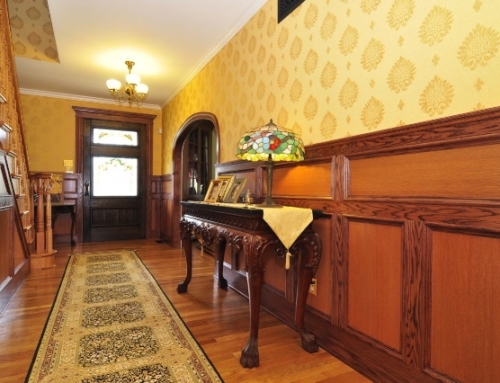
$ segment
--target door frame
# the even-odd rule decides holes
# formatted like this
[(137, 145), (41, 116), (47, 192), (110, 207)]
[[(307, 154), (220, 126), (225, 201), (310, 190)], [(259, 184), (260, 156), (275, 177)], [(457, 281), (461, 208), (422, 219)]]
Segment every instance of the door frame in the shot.
[(145, 125), (145, 139), (146, 151), (145, 155), (146, 165), (146, 174), (144, 178), (147, 184), (146, 189), (146, 197), (147, 205), (145, 210), (146, 232), (146, 239), (150, 236), (152, 224), (150, 221), (152, 205), (150, 196), (151, 192), (151, 184), (150, 180), (152, 175), (152, 142), (153, 122), (157, 115), (100, 109), (72, 106), (75, 112), (76, 126), (76, 160), (75, 169), (76, 173), (83, 174), (84, 157), (83, 142), (84, 144), (83, 133), (85, 120), (92, 119), (113, 121), (137, 123)]
[(184, 142), (187, 138), (193, 129), (197, 126), (200, 121), (208, 121), (213, 125), (214, 135), (215, 136), (213, 144), (215, 152), (215, 159), (214, 166), (220, 162), (220, 155), (219, 151), (220, 145), (220, 133), (218, 121), (214, 114), (207, 112), (200, 112), (192, 115), (184, 122), (178, 131), (173, 141), (173, 146), (172, 159), (173, 169), (172, 173), (173, 183), (172, 187), (173, 191), (172, 222), (171, 229), (172, 246), (181, 247), (181, 241), (178, 227), (181, 217), (181, 207), (180, 202), (182, 198), (183, 177), (182, 166), (183, 159), (182, 155)]

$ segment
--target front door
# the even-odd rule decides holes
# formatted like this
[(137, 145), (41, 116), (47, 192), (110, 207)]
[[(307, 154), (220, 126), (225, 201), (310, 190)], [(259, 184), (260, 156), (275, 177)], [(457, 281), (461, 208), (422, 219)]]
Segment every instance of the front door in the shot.
[(146, 237), (146, 185), (147, 163), (146, 156), (147, 150), (145, 128), (145, 124), (93, 119), (86, 119), (83, 128), (83, 157), (84, 211), (84, 242), (90, 242), (132, 239), (142, 239)]

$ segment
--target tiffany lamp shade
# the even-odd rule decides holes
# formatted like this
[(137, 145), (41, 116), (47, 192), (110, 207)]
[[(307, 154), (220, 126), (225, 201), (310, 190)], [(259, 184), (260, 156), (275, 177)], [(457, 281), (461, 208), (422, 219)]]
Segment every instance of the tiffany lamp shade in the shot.
[(281, 161), (300, 161), (304, 160), (304, 145), (301, 139), (295, 133), (286, 130), (276, 125), (271, 119), (268, 124), (245, 133), (240, 140), (237, 146), (237, 157), (241, 159), (252, 161), (265, 161), (267, 173), (267, 195), (263, 206), (280, 206), (275, 204), (272, 198), (272, 183), (274, 162)]

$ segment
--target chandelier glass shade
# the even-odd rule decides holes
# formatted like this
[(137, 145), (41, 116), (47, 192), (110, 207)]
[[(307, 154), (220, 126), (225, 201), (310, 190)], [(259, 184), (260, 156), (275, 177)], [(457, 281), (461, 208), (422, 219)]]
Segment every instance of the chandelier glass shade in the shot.
[(124, 86), (119, 80), (114, 79), (110, 79), (106, 81), (107, 88), (113, 96), (117, 102), (121, 103), (127, 101), (130, 105), (134, 104), (141, 105), (149, 90), (148, 86), (141, 82), (141, 77), (137, 74), (131, 72), (135, 63), (131, 61), (124, 61), (128, 68), (128, 73), (125, 77), (125, 82)]
[(274, 203), (271, 194), (274, 162), (281, 161), (303, 161), (305, 153), (304, 145), (302, 139), (293, 132), (279, 127), (271, 119), (268, 124), (245, 133), (237, 144), (237, 157), (244, 160), (253, 161), (265, 161), (267, 173), (267, 194), (264, 206), (280, 206)]

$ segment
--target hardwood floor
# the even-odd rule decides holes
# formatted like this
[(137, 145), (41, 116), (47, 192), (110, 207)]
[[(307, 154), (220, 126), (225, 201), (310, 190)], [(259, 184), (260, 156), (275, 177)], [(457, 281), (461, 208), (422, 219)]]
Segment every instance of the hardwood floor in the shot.
[(176, 286), (185, 277), (185, 262), (181, 251), (163, 243), (158, 243), (152, 240), (142, 240), (80, 244), (72, 247), (56, 244), (56, 268), (44, 270), (33, 270), (8, 306), (0, 316), (0, 383), (23, 382), (29, 367), (66, 266), (69, 254), (110, 249), (134, 249), (154, 276), (208, 356), (225, 382), (304, 382), (363, 383), (372, 382), (323, 350), (310, 354), (301, 349), (298, 333), (262, 310), (260, 317), (259, 344), (260, 366), (252, 369), (242, 368), (239, 363), (240, 351), (248, 339), (249, 319), (248, 299), (231, 289), (220, 290), (213, 278), (214, 260), (209, 255), (195, 254), (193, 262), (193, 277), (187, 294), (177, 294)]

